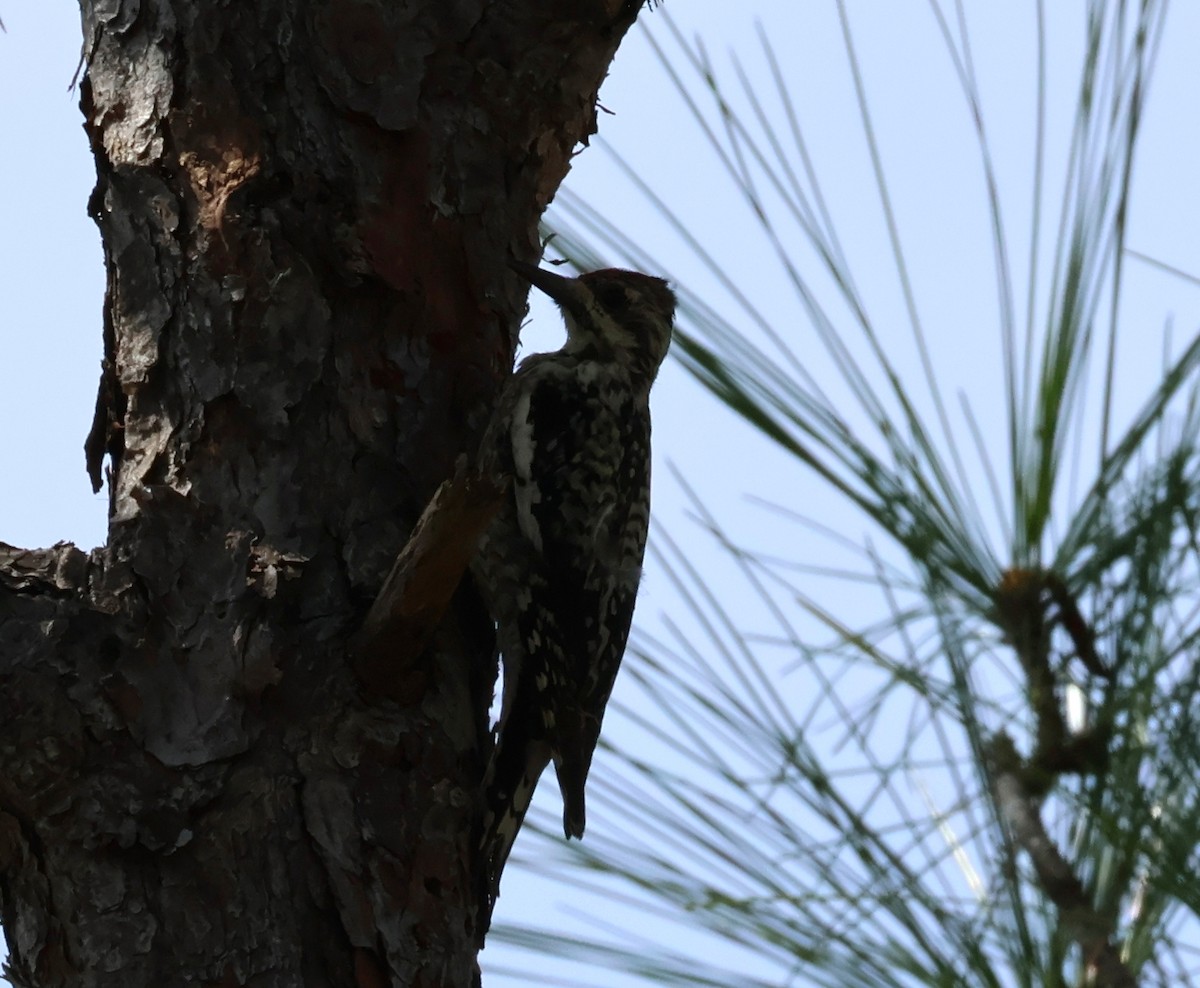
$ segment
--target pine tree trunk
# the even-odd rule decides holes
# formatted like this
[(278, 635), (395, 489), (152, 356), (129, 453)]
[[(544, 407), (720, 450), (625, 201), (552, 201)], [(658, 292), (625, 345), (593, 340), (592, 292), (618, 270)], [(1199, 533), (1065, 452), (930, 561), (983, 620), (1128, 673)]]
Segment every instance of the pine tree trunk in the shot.
[(638, 5), (626, 1), (304, 0), (81, 0), (87, 69), (81, 100), (100, 175), (92, 204), (107, 254), (106, 361), (87, 456), (92, 480), (111, 489), (109, 543), (96, 551), (0, 549), (0, 906), (14, 980), (40, 985), (470, 985), (475, 978), (479, 795), (495, 666), (489, 624), (465, 582), (427, 650), (396, 661), (385, 689), (355, 678), (352, 640), (423, 505), (478, 434), (511, 361), (526, 288), (505, 267), (506, 258), (537, 256), (536, 220), (566, 172), (573, 147), (595, 129), (595, 92)]

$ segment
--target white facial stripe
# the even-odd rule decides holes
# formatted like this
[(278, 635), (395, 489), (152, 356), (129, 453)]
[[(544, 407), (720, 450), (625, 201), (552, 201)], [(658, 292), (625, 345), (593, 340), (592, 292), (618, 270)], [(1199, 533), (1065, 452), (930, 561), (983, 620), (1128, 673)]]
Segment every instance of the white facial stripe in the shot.
[[(629, 351), (637, 347), (637, 339), (634, 333), (612, 317), (609, 313), (594, 300), (589, 300), (587, 306), (589, 319), (597, 329), (594, 338), (604, 341), (611, 348)], [(583, 345), (593, 340), (593, 333), (582, 331), (577, 320), (568, 308), (564, 306), (562, 312), (567, 327), (570, 344)]]
[(602, 337), (623, 349), (630, 350), (635, 348), (637, 341), (635, 336), (626, 327), (616, 320), (604, 309), (593, 301), (588, 306), (589, 312), (600, 331)]

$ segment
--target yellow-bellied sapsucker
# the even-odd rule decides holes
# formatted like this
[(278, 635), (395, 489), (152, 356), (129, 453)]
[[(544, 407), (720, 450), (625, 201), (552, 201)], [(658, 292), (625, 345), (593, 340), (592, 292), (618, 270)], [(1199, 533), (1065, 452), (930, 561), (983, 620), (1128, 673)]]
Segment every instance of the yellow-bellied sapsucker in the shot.
[(543, 770), (553, 760), (562, 796), (566, 837), (582, 837), (585, 825), (585, 785), (605, 710), (627, 642), (640, 576), (650, 511), (650, 389), (670, 344), (676, 297), (663, 279), (611, 268), (568, 278), (515, 261), (510, 266), (559, 304), (569, 336), (562, 350), (527, 357), (508, 382), (483, 443), (481, 461), (493, 474), (511, 479), (504, 505), (483, 539), (474, 569), (497, 629), (504, 681), (498, 740), (485, 778), (486, 812), (482, 849), (487, 875), (489, 912), (498, 892), (499, 878)]

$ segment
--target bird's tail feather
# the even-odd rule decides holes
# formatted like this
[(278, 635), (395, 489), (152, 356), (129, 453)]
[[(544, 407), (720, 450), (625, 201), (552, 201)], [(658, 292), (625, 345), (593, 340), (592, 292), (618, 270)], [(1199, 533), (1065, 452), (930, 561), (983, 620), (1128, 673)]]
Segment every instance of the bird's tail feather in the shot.
[(513, 738), (505, 739), (502, 734), (485, 776), (484, 787), (487, 802), (481, 846), (486, 878), (485, 898), (481, 905), (481, 930), (486, 933), (499, 891), (502, 873), (529, 807), (539, 778), (550, 760), (549, 744), (543, 743), (530, 743)]

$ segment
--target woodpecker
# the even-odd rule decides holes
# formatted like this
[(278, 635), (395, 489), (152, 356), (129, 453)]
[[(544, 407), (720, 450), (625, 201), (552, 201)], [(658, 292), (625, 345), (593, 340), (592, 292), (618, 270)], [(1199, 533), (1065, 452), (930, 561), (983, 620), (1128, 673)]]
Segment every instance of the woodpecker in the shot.
[(497, 742), (484, 781), (486, 805), (482, 849), (487, 879), (484, 930), (499, 890), (499, 879), (544, 768), (553, 760), (563, 801), (565, 837), (582, 837), (585, 826), (585, 785), (605, 710), (628, 639), (640, 577), (650, 511), (650, 389), (670, 344), (676, 299), (665, 280), (635, 272), (605, 268), (570, 279), (524, 263), (509, 262), (516, 272), (557, 302), (567, 327), (568, 341), (559, 351), (528, 356), (507, 383), (483, 442), (480, 462), (494, 475), (509, 480), (505, 503), (483, 538), (474, 571), (496, 626), (503, 667), (503, 692)]

